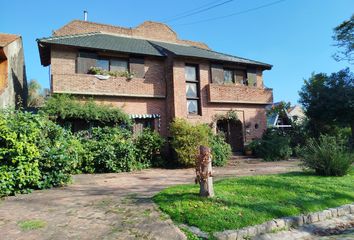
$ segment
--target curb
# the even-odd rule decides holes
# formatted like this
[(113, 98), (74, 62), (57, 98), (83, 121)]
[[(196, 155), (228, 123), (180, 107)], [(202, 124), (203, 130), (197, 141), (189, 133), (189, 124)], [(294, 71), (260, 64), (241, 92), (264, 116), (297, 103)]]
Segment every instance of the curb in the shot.
[(294, 227), (299, 227), (304, 225), (322, 221), (328, 219), (339, 217), (350, 214), (354, 214), (354, 203), (350, 203), (336, 208), (332, 208), (317, 212), (293, 217), (286, 217), (272, 220), (259, 225), (251, 226), (236, 230), (227, 230), (222, 232), (218, 232), (214, 233), (214, 237), (219, 240), (237, 240), (248, 239), (257, 235), (279, 231), (280, 231)]

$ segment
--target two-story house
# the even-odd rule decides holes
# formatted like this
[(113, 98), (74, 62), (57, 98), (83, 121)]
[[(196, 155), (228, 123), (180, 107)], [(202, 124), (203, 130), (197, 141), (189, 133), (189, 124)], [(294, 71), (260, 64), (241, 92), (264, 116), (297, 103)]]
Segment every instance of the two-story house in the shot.
[[(37, 39), (42, 66), (51, 66), (51, 75), (50, 84), (52, 93), (67, 93), (77, 95), (79, 100), (86, 96), (92, 96), (98, 102), (105, 104), (111, 104), (121, 108), (134, 119), (136, 128), (147, 126), (153, 127), (163, 135), (168, 136), (168, 124), (175, 118), (184, 118), (191, 122), (208, 123), (217, 130), (225, 132), (227, 139), (234, 151), (241, 151), (245, 142), (260, 137), (267, 126), (265, 107), (273, 101), (272, 90), (264, 87), (262, 75), (263, 70), (269, 70), (273, 67), (268, 64), (214, 51), (208, 48), (207, 44), (179, 39), (174, 31), (165, 24), (147, 21), (134, 28), (126, 28), (84, 21), (74, 20), (53, 33), (52, 37)], [(225, 114), (231, 110), (235, 111), (238, 117), (238, 121), (227, 122), (223, 121), (215, 122), (215, 116)], [(90, 74), (93, 66), (108, 72), (119, 72), (118, 76), (102, 76), (102, 74)]]

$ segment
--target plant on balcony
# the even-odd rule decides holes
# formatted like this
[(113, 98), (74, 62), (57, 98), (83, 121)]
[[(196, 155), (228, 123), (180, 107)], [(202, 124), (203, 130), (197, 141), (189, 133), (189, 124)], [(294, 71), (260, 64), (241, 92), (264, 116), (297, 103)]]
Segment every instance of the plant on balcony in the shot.
[(231, 121), (236, 121), (238, 120), (237, 111), (235, 110), (230, 109), (230, 110), (228, 111), (224, 114), (215, 114), (213, 117), (214, 122), (226, 120)]
[(116, 77), (124, 77), (127, 79), (131, 79), (134, 77), (134, 73), (127, 70), (125, 71), (108, 71), (98, 67), (90, 67), (90, 68), (87, 73), (89, 74), (96, 75), (100, 75)]

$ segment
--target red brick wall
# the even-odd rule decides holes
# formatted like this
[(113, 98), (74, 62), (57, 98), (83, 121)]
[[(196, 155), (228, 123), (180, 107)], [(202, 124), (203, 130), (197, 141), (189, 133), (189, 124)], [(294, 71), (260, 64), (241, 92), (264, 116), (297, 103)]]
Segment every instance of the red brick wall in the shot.
[(256, 87), (250, 87), (242, 85), (238, 85), (230, 84), (226, 85), (214, 84), (210, 84), (206, 87), (208, 88), (209, 102), (230, 103), (251, 103), (268, 104), (272, 104), (273, 100), (272, 90), (268, 89), (264, 89)]
[(164, 62), (161, 60), (145, 58), (145, 78), (135, 78), (128, 80), (124, 77), (111, 77), (107, 80), (98, 80), (95, 76), (87, 74), (75, 74), (75, 68), (77, 52), (75, 49), (65, 48), (59, 50), (54, 48), (51, 53), (52, 92), (57, 93), (68, 93), (100, 95), (123, 96), (130, 96), (153, 97), (163, 98), (166, 96), (165, 73)]
[(190, 45), (202, 48), (208, 49), (208, 46), (206, 44), (199, 42), (178, 39), (177, 34), (168, 26), (162, 23), (157, 22), (147, 21), (134, 28), (127, 28), (105, 24), (90, 22), (86, 21), (74, 20), (69, 23), (61, 28), (55, 31), (53, 35), (56, 36), (78, 34), (94, 32), (104, 32), (135, 37), (139, 38), (151, 39), (163, 41), (183, 44)]
[[(189, 121), (195, 123), (207, 123), (209, 124), (213, 122), (213, 117), (217, 114), (224, 114), (231, 109), (237, 111), (239, 120), (243, 123), (245, 139), (246, 142), (261, 136), (266, 128), (266, 120), (265, 105), (255, 104), (231, 103), (213, 103), (209, 102), (208, 86), (211, 78), (210, 73), (210, 64), (207, 62), (199, 61), (199, 63), (194, 61), (187, 61), (187, 63), (198, 64), (200, 72), (200, 82), (201, 104), (202, 108), (201, 112), (201, 116), (188, 116), (187, 111), (184, 69), (186, 60), (174, 61), (173, 71), (174, 75), (173, 74), (174, 93), (173, 104), (175, 109), (174, 114), (175, 117), (185, 118)], [(248, 96), (251, 98), (255, 98), (252, 93)], [(258, 124), (258, 129), (255, 128), (255, 124)], [(261, 91), (263, 89), (256, 89)]]
[[(112, 104), (118, 107), (122, 107), (124, 111), (130, 114), (161, 114), (161, 132), (164, 136), (168, 134), (168, 123), (175, 117), (186, 118), (189, 122), (212, 123), (215, 114), (223, 114), (232, 109), (237, 111), (239, 119), (243, 123), (244, 129), (245, 141), (249, 141), (255, 138), (259, 138), (262, 134), (266, 127), (266, 122), (265, 105), (257, 104), (231, 103), (213, 103), (209, 101), (209, 95), (208, 90), (211, 78), (210, 71), (210, 63), (207, 61), (202, 61), (168, 58), (164, 61), (153, 58), (145, 58), (146, 78), (135, 78), (129, 81), (124, 78), (114, 78), (107, 80), (99, 80), (92, 76), (84, 74), (75, 74), (75, 67), (76, 51), (71, 49), (65, 49), (59, 51), (53, 48), (52, 55), (53, 92), (74, 92), (79, 91), (84, 94), (95, 92), (101, 96), (95, 96), (96, 100), (104, 104)], [(184, 69), (185, 63), (199, 64), (200, 73), (201, 111), (201, 116), (188, 116), (186, 102), (186, 90)], [(228, 90), (229, 98), (233, 95), (243, 95), (245, 99), (256, 99), (266, 96), (268, 101), (272, 93), (268, 91), (263, 90), (262, 87), (257, 88), (239, 87), (234, 86), (235, 92)], [(261, 75), (259, 73), (257, 79), (258, 83), (257, 86), (263, 86)], [(136, 97), (128, 97), (117, 96), (124, 94), (129, 94)], [(224, 88), (233, 86), (214, 86), (218, 89)], [(225, 94), (219, 94), (219, 97), (225, 97)], [(157, 96), (166, 96), (160, 99)], [(258, 124), (258, 129), (255, 128), (255, 124)], [(146, 95), (143, 97), (137, 97), (139, 95)], [(146, 96), (154, 97), (156, 98), (147, 98)]]

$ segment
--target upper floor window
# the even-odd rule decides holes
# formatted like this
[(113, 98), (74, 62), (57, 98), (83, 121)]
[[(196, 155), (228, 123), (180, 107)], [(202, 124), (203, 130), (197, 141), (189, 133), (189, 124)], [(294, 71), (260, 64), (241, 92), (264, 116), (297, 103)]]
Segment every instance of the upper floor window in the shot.
[(111, 59), (110, 62), (110, 71), (114, 71), (123, 72), (128, 70), (128, 61), (123, 59)]
[(234, 76), (234, 71), (230, 69), (224, 69), (224, 83), (228, 84), (233, 83), (235, 83)]
[(96, 67), (98, 67), (102, 69), (103, 70), (110, 71), (110, 63), (109, 59), (105, 59), (101, 58), (99, 59), (98, 59), (96, 63)]
[(124, 59), (119, 59), (111, 58), (113, 59), (105, 58), (99, 58), (97, 61), (96, 67), (98, 67), (102, 69), (103, 70), (105, 70), (113, 72), (117, 71), (119, 72), (123, 72), (128, 70), (128, 61)]
[(197, 70), (196, 66), (187, 65), (186, 67), (185, 65), (185, 77), (186, 81), (197, 81)]
[(200, 99), (199, 80), (198, 67), (195, 65), (186, 65), (185, 68), (186, 89), (187, 106), (187, 110), (189, 115), (199, 115), (200, 113)]
[(248, 86), (247, 71), (245, 70), (237, 69), (239, 70), (235, 70), (236, 82), (244, 85)]
[(97, 67), (103, 70), (108, 71), (115, 71), (122, 72), (127, 71), (129, 67), (129, 63), (128, 59), (121, 58), (107, 57), (103, 57), (94, 52), (90, 52), (80, 51), (77, 58), (77, 63), (76, 72), (79, 73), (84, 73), (84, 74), (88, 73), (89, 69), (92, 67)]

